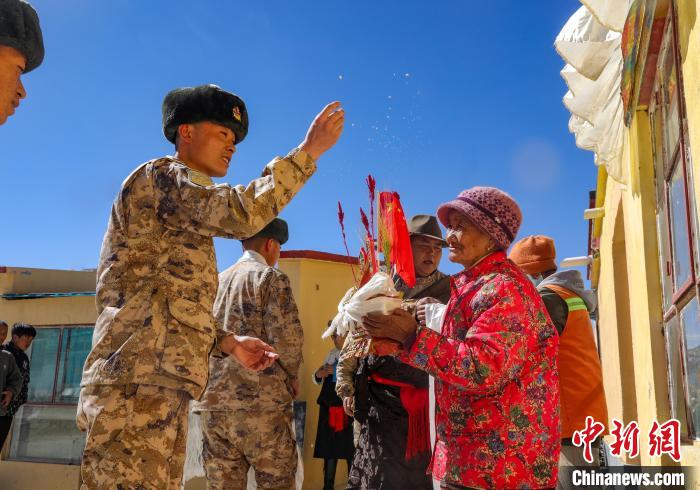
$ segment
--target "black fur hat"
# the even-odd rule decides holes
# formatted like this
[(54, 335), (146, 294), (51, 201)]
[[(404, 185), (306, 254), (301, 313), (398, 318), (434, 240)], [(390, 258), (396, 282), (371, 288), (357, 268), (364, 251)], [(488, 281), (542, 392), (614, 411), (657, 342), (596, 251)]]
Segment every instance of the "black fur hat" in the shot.
[(24, 73), (28, 73), (38, 67), (44, 59), (44, 51), (43, 38), (38, 16), (33, 7), (27, 2), (20, 0), (0, 0), (0, 45), (12, 47), (22, 53), (26, 59), (26, 65)]
[(235, 144), (241, 143), (248, 133), (248, 115), (244, 102), (237, 96), (224, 90), (213, 84), (194, 87), (186, 87), (173, 90), (166, 95), (162, 107), (162, 116), (163, 132), (167, 140), (175, 144), (178, 127), (182, 124), (190, 124), (203, 121), (208, 121), (231, 129), (236, 136)]

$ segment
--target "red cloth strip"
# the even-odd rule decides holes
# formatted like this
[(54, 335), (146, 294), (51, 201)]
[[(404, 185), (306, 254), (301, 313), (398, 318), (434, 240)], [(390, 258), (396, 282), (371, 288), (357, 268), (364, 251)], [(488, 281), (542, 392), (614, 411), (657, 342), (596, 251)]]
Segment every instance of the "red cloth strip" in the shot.
[(428, 410), (429, 400), (428, 389), (415, 387), (410, 384), (384, 378), (376, 374), (372, 374), (369, 378), (378, 383), (391, 386), (395, 386), (400, 388), (400, 398), (402, 405), (408, 414), (408, 433), (405, 456), (406, 460), (410, 460), (415, 456), (430, 450), (429, 429), (429, 417)]
[(331, 429), (335, 432), (340, 432), (344, 430), (348, 425), (348, 418), (346, 415), (342, 406), (330, 406), (329, 409), (329, 417), (328, 422)]

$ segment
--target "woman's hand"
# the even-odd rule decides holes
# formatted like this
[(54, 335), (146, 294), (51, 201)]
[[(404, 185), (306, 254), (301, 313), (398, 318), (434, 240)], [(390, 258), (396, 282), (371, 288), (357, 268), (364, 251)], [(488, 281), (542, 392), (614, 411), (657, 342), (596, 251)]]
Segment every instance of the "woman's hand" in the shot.
[(436, 299), (431, 297), (427, 297), (421, 299), (416, 302), (416, 319), (421, 326), (426, 326), (426, 321), (425, 306), (428, 304), (441, 303)]
[(414, 316), (402, 309), (396, 309), (390, 315), (385, 315), (378, 313), (370, 313), (362, 318), (362, 328), (366, 333), (372, 337), (380, 337), (392, 339), (402, 343), (414, 334), (418, 326)]

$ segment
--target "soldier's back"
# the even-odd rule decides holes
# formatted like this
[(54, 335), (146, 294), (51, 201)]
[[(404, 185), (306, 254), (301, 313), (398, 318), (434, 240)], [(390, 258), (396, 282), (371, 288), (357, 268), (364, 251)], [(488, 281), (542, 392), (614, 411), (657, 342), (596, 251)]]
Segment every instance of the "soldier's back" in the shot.
[[(214, 315), (218, 328), (236, 335), (245, 335), (259, 338), (272, 344), (265, 326), (265, 317), (272, 283), (285, 275), (281, 271), (255, 260), (242, 260), (222, 272), (219, 276), (219, 288), (214, 305)], [(255, 372), (245, 369), (236, 361), (229, 357), (211, 357), (210, 362), (210, 376), (206, 391), (198, 405), (199, 410), (262, 411), (274, 410), (282, 406), (289, 406), (292, 400), (287, 383), (287, 375), (277, 362), (262, 372)]]

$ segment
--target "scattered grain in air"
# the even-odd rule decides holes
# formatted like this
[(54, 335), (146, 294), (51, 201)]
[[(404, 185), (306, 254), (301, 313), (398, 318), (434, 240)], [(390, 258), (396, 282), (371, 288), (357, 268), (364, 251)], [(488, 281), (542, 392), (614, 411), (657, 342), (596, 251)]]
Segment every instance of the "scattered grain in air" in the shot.
[(390, 95), (389, 94), (388, 99), (392, 99), (392, 95)]
[(342, 75), (338, 75), (338, 79), (341, 80), (343, 80), (343, 75), (341, 74)]
[(409, 73), (405, 73), (404, 76), (406, 78), (408, 78), (412, 75)]

